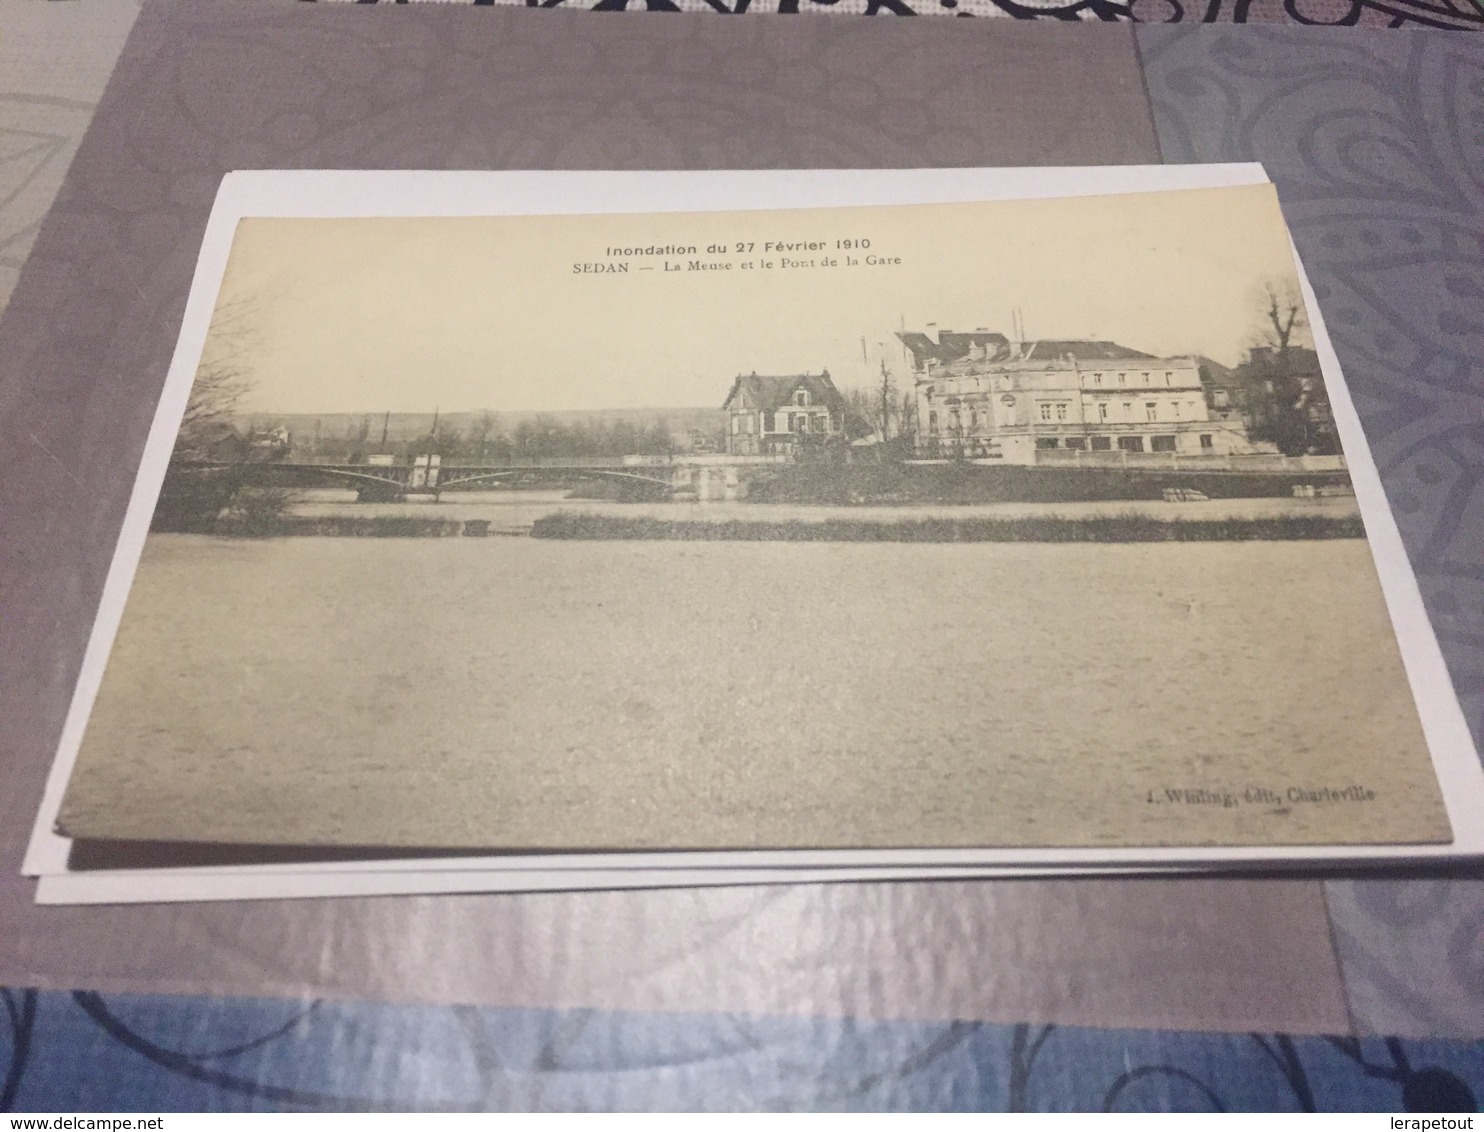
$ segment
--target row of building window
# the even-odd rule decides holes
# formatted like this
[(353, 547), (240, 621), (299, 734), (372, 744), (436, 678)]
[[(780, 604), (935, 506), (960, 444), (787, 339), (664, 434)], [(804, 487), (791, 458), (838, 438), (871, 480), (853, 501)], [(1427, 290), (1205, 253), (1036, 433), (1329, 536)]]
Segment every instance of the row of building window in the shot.
[[(1044, 422), (1067, 422), (1070, 416), (1070, 402), (1040, 402), (1039, 407), (1039, 419)], [(1160, 419), (1159, 402), (1149, 402), (1144, 405), (1144, 420), (1152, 422)], [(1098, 421), (1105, 422), (1110, 421), (1110, 406), (1108, 402), (1098, 402)], [(973, 430), (980, 426), (980, 413), (972, 408), (968, 414), (968, 429)], [(1122, 402), (1123, 420), (1134, 420), (1134, 406), (1132, 402)], [(1184, 405), (1190, 420), (1199, 419), (1196, 402), (1188, 400)], [(936, 411), (929, 411), (929, 427), (931, 432), (937, 432), (938, 415)], [(1171, 402), (1172, 420), (1182, 419), (1180, 402)], [(950, 411), (950, 425), (957, 428), (961, 419), (956, 411)], [(991, 423), (987, 413), (983, 423)]]
[[(1141, 377), (1143, 386), (1148, 386), (1156, 384), (1154, 379), (1156, 375), (1151, 372), (1142, 372)], [(1104, 383), (1104, 374), (1095, 372), (1092, 376), (1094, 387), (1101, 387)], [(1128, 373), (1120, 371), (1117, 375), (1117, 386), (1127, 386)], [(1169, 387), (1173, 385), (1174, 371), (1165, 371), (1163, 375), (1165, 386)]]
[[(1160, 419), (1159, 402), (1146, 402), (1144, 406), (1144, 419), (1149, 422)], [(1197, 403), (1192, 400), (1183, 403), (1188, 419), (1199, 419)], [(1107, 422), (1110, 418), (1110, 406), (1108, 402), (1098, 402), (1098, 420)], [(1172, 412), (1171, 419), (1178, 420), (1182, 419), (1182, 404), (1177, 401), (1168, 402)], [(1134, 420), (1134, 402), (1122, 402), (1124, 420)], [(1047, 406), (1043, 404), (1041, 416), (1043, 420), (1051, 419), (1045, 411)], [(1066, 418), (1058, 412), (1056, 419), (1061, 420)]]
[[(1108, 451), (1116, 448), (1123, 451), (1136, 452), (1145, 452), (1145, 436), (1122, 436), (1114, 437), (1094, 435), (1089, 437), (1038, 437), (1035, 442), (1037, 449), (1048, 450), (1063, 447), (1076, 450)], [(1173, 435), (1154, 435), (1147, 438), (1149, 442), (1148, 450), (1154, 452), (1176, 452), (1177, 438)], [(1213, 434), (1200, 434), (1199, 439), (1200, 446), (1204, 451), (1214, 448)]]
[[(1161, 387), (1160, 374), (1153, 372), (1138, 373), (1139, 381), (1129, 382), (1129, 372), (1121, 372), (1114, 375), (1095, 372), (1089, 375), (1084, 373), (1080, 383), (1083, 388), (1090, 388)], [(944, 386), (929, 385), (925, 391), (930, 397), (938, 392), (946, 393), (982, 391), (988, 378), (984, 376), (964, 376), (950, 379)], [(1194, 376), (1184, 379), (1182, 386), (1176, 386), (1174, 379), (1177, 371), (1164, 371), (1162, 385), (1167, 388), (1196, 387), (1200, 380)], [(1007, 375), (994, 375), (993, 380), (994, 389), (1001, 392), (1022, 388), (1017, 380)]]
[[(1067, 421), (1069, 412), (1069, 402), (1042, 402), (1038, 408), (1041, 421)], [(1144, 420), (1155, 421), (1160, 418), (1158, 402), (1146, 402), (1144, 406)], [(1110, 402), (1098, 402), (1098, 420), (1106, 422), (1110, 419)], [(1124, 420), (1134, 420), (1134, 402), (1122, 402)], [(1198, 419), (1196, 401), (1186, 401), (1184, 407), (1190, 419)], [(1172, 413), (1172, 419), (1180, 420), (1182, 407), (1180, 402), (1169, 402)]]
[[(781, 414), (786, 418), (786, 432), (797, 433), (836, 431), (839, 426), (824, 414), (794, 413)], [(751, 435), (753, 428), (753, 417), (749, 414), (733, 414), (731, 421), (731, 430), (733, 435), (746, 434)], [(769, 410), (762, 413), (761, 428), (762, 432), (767, 433), (779, 431), (776, 427), (779, 414)]]

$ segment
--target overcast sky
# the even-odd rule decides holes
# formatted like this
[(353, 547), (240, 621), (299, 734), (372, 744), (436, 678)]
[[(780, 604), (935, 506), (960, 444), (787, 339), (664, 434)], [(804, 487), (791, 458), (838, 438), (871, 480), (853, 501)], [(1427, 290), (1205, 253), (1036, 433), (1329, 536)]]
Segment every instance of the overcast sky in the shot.
[[(248, 219), (239, 225), (218, 309), (233, 310), (231, 350), (243, 353), (253, 384), (242, 410), (262, 413), (582, 409), (720, 405), (737, 372), (790, 373), (828, 369), (842, 387), (863, 382), (884, 355), (905, 376), (893, 331), (987, 327), (1012, 337), (1011, 310), (1021, 309), (1028, 338), (1103, 338), (1155, 354), (1203, 353), (1229, 365), (1240, 361), (1258, 326), (1255, 294), (1266, 279), (1293, 277), (1289, 245), (1270, 185), (1064, 200), (773, 212), (526, 218)], [(608, 248), (696, 245), (698, 254), (622, 257)], [(822, 251), (764, 252), (767, 242), (826, 243)], [(572, 265), (625, 263), (629, 273), (576, 273)], [(662, 271), (697, 260), (733, 265), (726, 271)], [(784, 257), (799, 263), (834, 258), (841, 266), (782, 268)], [(870, 249), (838, 250), (836, 240), (870, 240)], [(870, 254), (902, 263), (867, 267)], [(727, 255), (707, 255), (711, 244), (726, 245)]]

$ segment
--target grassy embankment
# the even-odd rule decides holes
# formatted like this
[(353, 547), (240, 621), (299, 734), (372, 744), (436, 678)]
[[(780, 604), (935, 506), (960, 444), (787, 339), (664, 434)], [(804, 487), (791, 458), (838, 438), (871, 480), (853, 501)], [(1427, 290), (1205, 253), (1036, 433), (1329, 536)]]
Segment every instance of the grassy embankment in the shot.
[(532, 537), (549, 539), (620, 540), (962, 543), (967, 542), (1123, 542), (1297, 540), (1365, 537), (1359, 517), (1310, 516), (1240, 519), (1160, 519), (1132, 513), (1097, 517), (1007, 517), (933, 518), (877, 521), (844, 519), (813, 521), (718, 521), (609, 516), (586, 513), (560, 513), (538, 519), (531, 532)]
[[(1324, 516), (1206, 519), (1161, 519), (1130, 512), (1111, 516), (1069, 517), (1058, 516), (934, 518), (883, 520), (839, 518), (817, 521), (667, 519), (566, 513), (550, 515), (536, 523), (532, 537), (557, 539), (699, 540), (714, 541), (1052, 542), (1230, 541), (1353, 538), (1365, 535), (1360, 518)], [(1289, 497), (1295, 484), (1342, 485), (1349, 482), (1344, 473), (1257, 475), (1213, 472), (1129, 473), (1122, 471), (940, 465), (804, 464), (780, 467), (775, 475), (754, 482), (750, 500), (765, 503), (902, 506), (1018, 502), (1055, 503), (1158, 500), (1168, 487), (1195, 488), (1211, 498)], [(290, 515), (277, 507), (230, 508), (211, 520), (209, 510), (196, 525), (158, 525), (158, 529), (184, 529), (241, 537), (481, 537), (491, 534), (488, 521), (445, 518), (436, 515), (303, 517)], [(592, 492), (596, 497), (625, 498), (628, 485), (604, 484)]]
[(1196, 489), (1212, 499), (1231, 498), (1291, 497), (1296, 485), (1324, 487), (1350, 484), (1345, 472), (1261, 474), (1221, 471), (1171, 471), (942, 464), (935, 465), (804, 463), (780, 466), (775, 473), (754, 483), (748, 496), (752, 502), (841, 505), (931, 504), (948, 505), (1011, 502), (1052, 503), (1159, 500), (1168, 488)]
[[(1093, 543), (1336, 539), (1365, 537), (1359, 517), (1308, 516), (1212, 519), (1162, 519), (1134, 513), (1089, 517), (1032, 516), (900, 519), (746, 520), (671, 519), (561, 512), (538, 519), (530, 533), (534, 538), (580, 540), (965, 543), (970, 542), (1080, 542)], [(218, 520), (213, 533), (229, 537), (284, 537), (437, 538), (484, 537), (491, 534), (489, 521), (417, 516), (343, 516), (316, 518), (285, 516), (247, 528), (228, 519)]]
[(247, 524), (227, 515), (217, 519), (209, 532), (220, 536), (254, 538), (291, 536), (385, 538), (439, 538), (488, 535), (489, 521), (463, 520), (430, 516), (344, 516), (310, 517), (282, 515)]

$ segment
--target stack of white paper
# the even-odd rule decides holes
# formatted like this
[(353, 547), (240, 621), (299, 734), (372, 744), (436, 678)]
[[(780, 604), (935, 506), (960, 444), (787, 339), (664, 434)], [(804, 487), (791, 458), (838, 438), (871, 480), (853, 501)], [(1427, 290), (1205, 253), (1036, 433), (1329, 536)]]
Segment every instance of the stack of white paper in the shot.
[(613, 173), (238, 173), (225, 179), (209, 224), (186, 316), (25, 867), (44, 902), (152, 901), (1107, 871), (1358, 865), (1479, 855), (1484, 846), (1484, 779), (1321, 317), (1260, 166), (1082, 169)]

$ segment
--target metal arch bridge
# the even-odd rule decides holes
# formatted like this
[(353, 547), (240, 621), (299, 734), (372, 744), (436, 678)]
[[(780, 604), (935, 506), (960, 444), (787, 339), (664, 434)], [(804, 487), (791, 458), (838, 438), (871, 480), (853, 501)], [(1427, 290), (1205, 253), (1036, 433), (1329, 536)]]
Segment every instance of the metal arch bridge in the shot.
[(435, 484), (414, 488), (412, 465), (332, 464), (264, 461), (260, 462), (180, 461), (172, 466), (184, 471), (236, 473), (249, 482), (266, 483), (288, 479), (301, 481), (319, 479), (363, 489), (405, 491), (410, 489), (438, 492), (513, 479), (563, 479), (597, 477), (672, 490), (675, 482), (662, 466), (633, 466), (599, 458), (590, 460), (564, 459), (542, 463), (489, 465), (444, 465), (434, 470), (438, 473)]

